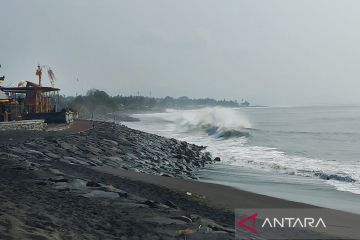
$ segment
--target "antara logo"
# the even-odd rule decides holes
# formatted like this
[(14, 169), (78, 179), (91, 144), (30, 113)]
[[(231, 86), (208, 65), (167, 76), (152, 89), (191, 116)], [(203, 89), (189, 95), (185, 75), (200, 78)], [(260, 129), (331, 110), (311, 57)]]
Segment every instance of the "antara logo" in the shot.
[[(273, 228), (316, 228), (321, 227), (326, 228), (326, 224), (322, 218), (317, 218), (317, 219), (310, 217), (301, 218), (289, 217), (280, 218), (272, 217), (273, 218), (266, 217), (264, 221), (262, 222), (261, 227), (262, 228), (268, 227)], [(258, 215), (258, 213), (256, 213), (251, 215), (236, 222), (238, 226), (247, 230), (253, 233), (259, 233), (260, 231), (256, 228), (256, 224)]]
[(311, 217), (301, 218), (294, 218), (286, 217), (288, 218), (283, 218), (277, 219), (279, 218), (273, 218), (272, 221), (268, 218), (266, 218), (262, 225), (262, 228), (266, 226), (270, 226), (268, 227), (273, 228), (279, 227), (282, 228), (309, 228), (307, 227), (314, 228), (318, 228), (321, 224), (323, 228), (326, 228), (326, 225), (322, 218), (318, 218), (317, 220)]
[[(255, 228), (254, 228), (256, 225), (256, 220), (258, 219), (256, 219), (258, 215), (257, 213), (254, 214), (245, 218), (241, 220), (237, 221), (237, 224), (241, 227), (253, 233), (258, 233), (258, 230)], [(251, 222), (251, 226), (244, 224), (249, 221), (253, 221)]]

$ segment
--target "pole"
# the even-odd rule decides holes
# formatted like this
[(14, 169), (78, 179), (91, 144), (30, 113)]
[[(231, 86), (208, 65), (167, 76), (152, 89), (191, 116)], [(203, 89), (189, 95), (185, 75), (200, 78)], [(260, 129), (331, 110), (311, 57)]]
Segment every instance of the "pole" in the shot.
[(39, 78), (39, 86), (41, 86), (41, 82), (42, 70), (40, 65), (38, 65), (36, 72), (36, 74)]

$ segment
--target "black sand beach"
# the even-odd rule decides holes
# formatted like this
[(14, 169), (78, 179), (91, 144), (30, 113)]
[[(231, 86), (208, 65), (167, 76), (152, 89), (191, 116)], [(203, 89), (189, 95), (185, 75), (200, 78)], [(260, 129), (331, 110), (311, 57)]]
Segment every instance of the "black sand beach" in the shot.
[[(203, 147), (134, 130), (121, 125), (97, 122), (94, 129), (91, 122), (79, 121), (66, 130), (54, 132), (34, 132), (0, 133), (13, 140), (0, 142), (0, 239), (179, 239), (234, 239), (234, 208), (311, 208), (311, 206), (238, 190), (224, 186), (196, 181), (195, 171), (206, 164), (213, 164), (212, 160)], [(250, 238), (259, 238), (247, 233), (243, 233)]]

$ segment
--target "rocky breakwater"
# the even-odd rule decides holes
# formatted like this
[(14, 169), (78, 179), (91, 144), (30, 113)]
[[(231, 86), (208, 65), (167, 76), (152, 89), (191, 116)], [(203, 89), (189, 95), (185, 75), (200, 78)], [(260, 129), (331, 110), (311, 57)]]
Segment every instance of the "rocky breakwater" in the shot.
[[(48, 136), (10, 145), (0, 145), (0, 239), (86, 239), (90, 240), (99, 239), (146, 240), (165, 239), (205, 239), (210, 240), (214, 239), (229, 240), (234, 238), (233, 217), (231, 213), (209, 207), (203, 203), (205, 197), (187, 192), (176, 191), (150, 183), (124, 178), (94, 170), (93, 166), (102, 166), (163, 176), (188, 179), (195, 178), (194, 170), (212, 161), (209, 154), (205, 152), (203, 147), (134, 130), (121, 125), (115, 125), (108, 123), (97, 123), (95, 128), (81, 133), (61, 136)], [(168, 180), (185, 180), (151, 176)]]
[(35, 162), (40, 163), (55, 161), (64, 162), (70, 164), (89, 166), (104, 166), (169, 177), (178, 177), (186, 179), (195, 179), (194, 170), (207, 164), (213, 162), (209, 153), (204, 151), (205, 147), (191, 144), (173, 139), (170, 139), (132, 129), (125, 126), (109, 123), (103, 123), (97, 122), (95, 128), (82, 133), (53, 138), (50, 137), (37, 139), (10, 146), (0, 147), (1, 154), (13, 158), (19, 158), (29, 162)]
[(4, 122), (0, 122), (0, 131), (17, 130), (27, 130), (42, 131), (46, 129), (47, 125), (44, 121), (45, 120), (25, 120), (21, 121), (16, 121)]

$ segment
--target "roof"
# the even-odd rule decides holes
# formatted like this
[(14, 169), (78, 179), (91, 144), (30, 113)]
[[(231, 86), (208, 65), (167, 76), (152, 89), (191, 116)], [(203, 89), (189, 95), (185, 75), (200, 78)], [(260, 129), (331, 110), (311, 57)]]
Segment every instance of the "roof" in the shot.
[(34, 90), (43, 92), (47, 92), (60, 91), (60, 88), (46, 87), (39, 86), (39, 85), (29, 81), (26, 81), (27, 83), (26, 87), (1, 87), (0, 85), (0, 91), (18, 93), (25, 93), (29, 91), (34, 91)]
[(30, 91), (34, 91), (35, 90), (45, 92), (60, 91), (60, 89), (51, 87), (0, 87), (0, 91), (8, 92), (21, 93), (25, 93)]

